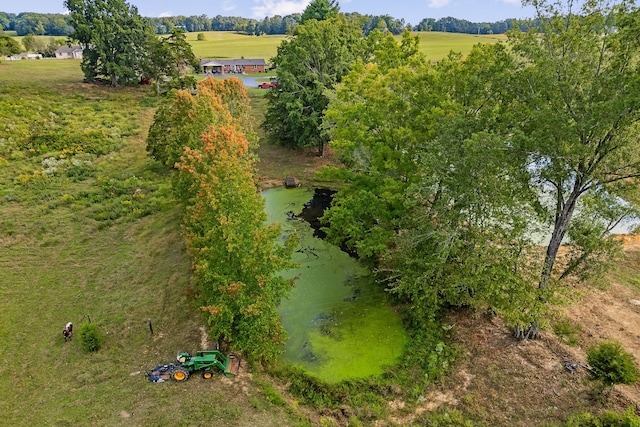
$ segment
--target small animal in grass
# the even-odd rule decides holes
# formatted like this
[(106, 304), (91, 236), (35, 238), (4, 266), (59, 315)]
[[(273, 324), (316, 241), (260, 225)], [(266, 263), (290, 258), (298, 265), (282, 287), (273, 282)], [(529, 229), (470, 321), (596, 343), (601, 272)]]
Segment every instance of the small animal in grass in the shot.
[(71, 339), (72, 337), (73, 330), (73, 326), (72, 322), (68, 322), (63, 330), (63, 335), (65, 342)]

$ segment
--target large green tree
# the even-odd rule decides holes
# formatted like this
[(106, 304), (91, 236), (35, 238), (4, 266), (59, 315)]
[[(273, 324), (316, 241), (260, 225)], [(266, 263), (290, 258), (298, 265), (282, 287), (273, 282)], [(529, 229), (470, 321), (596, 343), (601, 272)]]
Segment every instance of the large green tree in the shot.
[(341, 14), (332, 18), (320, 21), (313, 19), (296, 27), (291, 37), (280, 44), (276, 57), (272, 59), (279, 81), (278, 88), (269, 91), (267, 97), (269, 102), (263, 126), (272, 141), (292, 148), (305, 147), (317, 147), (319, 154), (323, 154), (324, 145), (328, 140), (328, 135), (321, 127), (325, 109), (329, 100), (326, 91), (332, 89), (349, 71), (352, 65), (365, 54), (365, 39), (357, 24), (347, 22)]
[(640, 32), (640, 13), (632, 1), (611, 2), (598, 0), (588, 1), (577, 11), (574, 2), (536, 1), (527, 2), (535, 7), (542, 32), (510, 33), (509, 43), (518, 63), (510, 104), (515, 117), (514, 127), (530, 137), (521, 149), (529, 153), (531, 182), (542, 196), (540, 206), (543, 220), (547, 220), (552, 229), (539, 282), (539, 288), (547, 287), (552, 279), (559, 249), (566, 237), (570, 238), (576, 249), (564, 267), (573, 271), (593, 255), (603, 255), (595, 249), (602, 246), (614, 224), (630, 210), (613, 195), (624, 196), (626, 191), (635, 187), (640, 176), (640, 142), (637, 124), (640, 117), (640, 44), (637, 36)]
[(411, 120), (424, 106), (413, 95), (415, 88), (425, 87), (415, 71), (424, 67), (424, 58), (417, 49), (417, 40), (406, 32), (402, 42), (398, 43), (391, 34), (374, 33), (368, 39), (369, 50), (373, 52), (373, 63), (365, 65), (361, 62), (355, 64), (353, 69), (337, 87), (326, 114), (325, 128), (332, 136), (331, 146), (339, 151), (341, 159), (347, 168), (334, 171), (351, 184), (337, 193), (332, 208), (325, 214), (325, 220), (332, 225), (328, 230), (328, 237), (335, 243), (344, 245), (363, 259), (375, 259), (384, 251), (393, 235), (403, 208), (403, 192), (416, 176), (415, 156), (423, 136), (420, 127), (424, 123)]
[[(514, 64), (507, 50), (501, 45), (476, 46), (465, 60), (454, 54), (435, 64), (423, 64), (412, 37), (407, 35), (401, 45), (389, 38), (375, 42), (373, 63), (355, 68), (340, 84), (327, 112), (326, 125), (331, 128), (332, 144), (339, 152), (347, 169), (340, 172), (349, 185), (337, 193), (333, 205), (323, 218), (329, 223), (328, 234), (334, 241), (345, 244), (362, 258), (373, 260), (381, 279), (387, 280), (391, 289), (410, 304), (410, 317), (417, 323), (431, 321), (445, 305), (491, 307), (514, 321), (539, 316), (535, 296), (525, 284), (531, 277), (530, 263), (523, 262), (529, 243), (526, 237), (529, 216), (526, 207), (531, 197), (526, 185), (525, 156), (516, 156), (509, 147), (519, 136), (505, 129), (508, 111), (498, 98), (510, 86)], [(511, 140), (503, 136), (511, 133)]]
[[(608, 2), (588, 1), (579, 12), (557, 8), (565, 3), (534, 1), (545, 32), (511, 33), (508, 46), (476, 46), (465, 60), (454, 54), (436, 64), (419, 68), (370, 64), (345, 77), (327, 111), (327, 124), (348, 169), (342, 173), (351, 184), (339, 193), (325, 218), (330, 222), (329, 237), (346, 243), (364, 257), (374, 255), (398, 293), (406, 296), (413, 305), (412, 313), (433, 314), (433, 307), (451, 304), (493, 307), (515, 325), (518, 338), (536, 337), (549, 303), (558, 288), (548, 285), (569, 275), (586, 276), (600, 271), (615, 252), (616, 243), (609, 233), (620, 219), (634, 210), (621, 199), (635, 189), (640, 172), (638, 129), (640, 94), (638, 11), (629, 1), (612, 6)], [(537, 256), (533, 237), (550, 235), (545, 255)], [(561, 271), (553, 273), (560, 245), (569, 237), (567, 256), (561, 259)], [(392, 44), (377, 43), (390, 49), (376, 56), (398, 65)], [(533, 286), (533, 268), (538, 268), (538, 286)]]
[(300, 23), (302, 24), (309, 20), (314, 19), (319, 21), (328, 19), (336, 16), (339, 12), (339, 5), (337, 1), (333, 0), (312, 0), (303, 12), (300, 19)]
[[(160, 94), (162, 84), (165, 82), (172, 82), (180, 79), (189, 72), (195, 71), (199, 71), (200, 65), (191, 48), (191, 46), (186, 40), (186, 31), (173, 27), (171, 33), (168, 37), (159, 37), (149, 34), (149, 46), (146, 59), (144, 63), (144, 77), (153, 78), (156, 90), (156, 94)], [(195, 87), (195, 78), (192, 83)]]
[(123, 0), (65, 0), (64, 6), (69, 10), (71, 23), (75, 31), (68, 38), (81, 44), (84, 48), (81, 66), (86, 80), (91, 82), (98, 78), (107, 78), (112, 85), (138, 83), (143, 74), (145, 58), (149, 49), (149, 38), (151, 31), (150, 27), (144, 19), (139, 15), (136, 7), (130, 5)]
[(4, 35), (0, 35), (0, 56), (10, 56), (21, 52), (21, 47), (19, 43), (14, 38)]

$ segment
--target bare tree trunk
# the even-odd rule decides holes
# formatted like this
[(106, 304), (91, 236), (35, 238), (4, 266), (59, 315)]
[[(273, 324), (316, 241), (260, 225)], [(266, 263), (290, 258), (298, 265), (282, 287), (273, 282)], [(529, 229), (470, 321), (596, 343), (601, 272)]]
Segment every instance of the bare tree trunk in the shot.
[[(580, 184), (576, 182), (573, 190), (563, 205), (560, 194), (558, 194), (558, 204), (559, 208), (557, 212), (554, 227), (550, 241), (547, 247), (544, 263), (539, 283), (539, 289), (547, 287), (550, 279), (560, 246), (566, 234), (579, 197), (581, 193)], [(520, 340), (537, 339), (539, 336), (540, 329), (538, 324), (533, 323), (526, 327), (519, 325), (515, 325), (513, 333), (514, 337)]]
[(567, 200), (557, 214), (551, 238), (546, 251), (545, 259), (539, 283), (539, 288), (544, 288), (548, 286), (559, 248), (567, 232), (580, 192), (579, 185), (576, 183), (572, 192)]

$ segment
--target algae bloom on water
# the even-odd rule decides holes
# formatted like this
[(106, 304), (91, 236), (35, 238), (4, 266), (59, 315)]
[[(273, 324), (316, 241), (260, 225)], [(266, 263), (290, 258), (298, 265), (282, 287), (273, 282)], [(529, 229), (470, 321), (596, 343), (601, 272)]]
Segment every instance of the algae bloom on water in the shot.
[(295, 229), (300, 237), (300, 245), (293, 259), (300, 265), (297, 269), (286, 272), (287, 276), (300, 276), (289, 298), (282, 302), (279, 309), (289, 337), (282, 357), (287, 363), (300, 366), (321, 380), (331, 383), (383, 374), (384, 367), (397, 363), (404, 350), (407, 338), (399, 317), (386, 303), (384, 292), (374, 282), (368, 271), (356, 260), (335, 246), (313, 236), (313, 230), (308, 223), (294, 218), (313, 197), (313, 190), (300, 188), (292, 189), (279, 188), (264, 191), (269, 221), (282, 223), (284, 234), (291, 233)]

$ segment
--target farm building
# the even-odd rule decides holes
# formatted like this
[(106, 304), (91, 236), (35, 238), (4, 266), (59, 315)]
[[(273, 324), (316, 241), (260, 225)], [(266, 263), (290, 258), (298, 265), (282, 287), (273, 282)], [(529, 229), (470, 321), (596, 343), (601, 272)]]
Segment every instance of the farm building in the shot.
[(263, 73), (267, 71), (268, 67), (264, 59), (202, 59), (201, 64), (203, 73), (208, 73), (212, 74), (221, 73), (243, 73), (248, 72), (259, 73)]
[(55, 53), (57, 59), (82, 59), (83, 49), (81, 46), (66, 46), (66, 45), (58, 48)]

